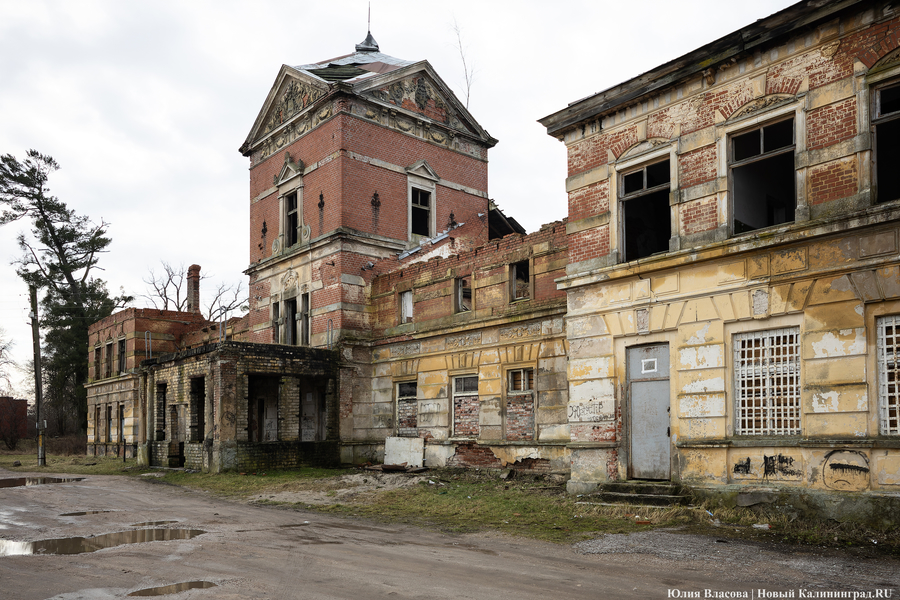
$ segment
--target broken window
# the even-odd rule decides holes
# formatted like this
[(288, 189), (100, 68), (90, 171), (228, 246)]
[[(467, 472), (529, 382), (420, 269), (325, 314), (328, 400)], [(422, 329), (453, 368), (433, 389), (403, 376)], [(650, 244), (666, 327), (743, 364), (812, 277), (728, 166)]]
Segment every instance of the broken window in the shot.
[(645, 166), (637, 170), (624, 173), (621, 177), (621, 217), (623, 241), (621, 245), (624, 252), (623, 261), (631, 261), (646, 257), (656, 253), (668, 251), (671, 234), (671, 223), (669, 203), (670, 187), (670, 160), (665, 160)]
[(411, 382), (402, 382), (397, 384), (397, 435), (401, 437), (418, 437), (417, 422), (417, 381)]
[(121, 375), (121, 373), (125, 373), (126, 369), (126, 341), (123, 339), (118, 341), (118, 371)]
[(479, 423), (480, 401), (478, 395), (478, 375), (456, 377), (453, 380), (453, 396), (454, 420), (453, 435), (456, 437), (477, 438), (479, 434)]
[(431, 192), (413, 187), (411, 190), (411, 233), (415, 235), (429, 237), (432, 235), (431, 228)]
[(794, 159), (794, 119), (790, 118), (731, 136), (730, 164), (732, 181), (733, 211), (733, 233), (738, 234), (794, 221), (796, 201)]
[(736, 420), (734, 433), (742, 435), (795, 435), (801, 432), (799, 327), (738, 334), (734, 336), (734, 387)]
[(411, 322), (413, 321), (413, 291), (407, 291), (401, 292), (399, 296), (400, 304), (400, 324)]
[(896, 315), (877, 318), (877, 344), (878, 386), (880, 433), (884, 435), (900, 435), (900, 365), (897, 360), (900, 355), (900, 315)]
[(105, 363), (105, 374), (104, 376), (108, 378), (112, 376), (113, 354), (113, 343), (109, 342), (106, 346)]
[(466, 312), (472, 310), (472, 299), (471, 276), (466, 276), (455, 279), (455, 312), (457, 313)]
[(529, 261), (526, 260), (510, 265), (511, 294), (513, 301), (523, 299), (527, 299), (531, 297), (531, 281), (530, 276)]
[(296, 192), (292, 192), (285, 197), (285, 243), (286, 247), (294, 246), (299, 240), (299, 232), (300, 222), (298, 206), (298, 197)]
[(880, 203), (900, 199), (900, 170), (896, 169), (900, 161), (900, 105), (900, 83), (895, 82), (875, 90), (874, 102), (875, 166), (875, 202)]
[(94, 379), (96, 380), (101, 378), (102, 351), (99, 346), (94, 349)]
[(516, 369), (508, 371), (508, 379), (509, 385), (507, 390), (511, 393), (529, 392), (533, 390), (534, 384), (534, 370), (530, 368), (524, 369)]

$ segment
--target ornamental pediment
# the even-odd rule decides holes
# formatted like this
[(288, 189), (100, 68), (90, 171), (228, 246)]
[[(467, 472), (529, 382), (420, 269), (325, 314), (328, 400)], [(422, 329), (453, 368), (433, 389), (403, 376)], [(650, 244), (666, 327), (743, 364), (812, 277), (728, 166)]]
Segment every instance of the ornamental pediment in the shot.
[(402, 79), (384, 83), (377, 87), (366, 91), (365, 95), (375, 99), (381, 103), (394, 106), (423, 116), (434, 122), (440, 123), (451, 129), (470, 134), (478, 134), (462, 120), (454, 105), (459, 101), (453, 100), (443, 91), (439, 85), (422, 72), (418, 72)]

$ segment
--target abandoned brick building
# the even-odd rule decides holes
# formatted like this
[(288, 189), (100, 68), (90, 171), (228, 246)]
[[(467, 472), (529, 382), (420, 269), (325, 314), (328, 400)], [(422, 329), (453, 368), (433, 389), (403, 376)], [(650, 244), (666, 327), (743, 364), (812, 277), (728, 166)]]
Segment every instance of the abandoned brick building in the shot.
[(487, 197), (487, 154), (495, 143), (426, 62), (406, 62), (381, 54), (371, 35), (349, 56), (299, 67), (282, 67), (241, 151), (250, 161), (250, 313), (225, 325), (205, 323), (197, 314), (128, 309), (91, 329), (91, 451), (110, 452), (118, 440), (148, 463), (181, 462), (212, 470), (327, 460), (349, 463), (382, 458), (387, 437), (423, 439), (425, 464), (524, 468), (569, 473), (569, 491), (583, 493), (613, 479), (677, 480), (699, 490), (776, 499), (780, 493), (825, 511), (871, 511), (878, 501), (898, 503), (900, 487), (900, 404), (895, 357), (900, 340), (900, 152), (900, 14), (886, 1), (803, 2), (539, 120), (568, 149), (568, 218), (528, 235)]
[[(568, 293), (569, 415), (572, 446), (571, 491), (585, 490), (611, 478), (675, 479), (701, 489), (738, 492), (749, 489), (795, 491), (801, 501), (867, 512), (873, 499), (891, 498), (896, 508), (900, 486), (900, 393), (896, 355), (900, 342), (900, 261), (898, 255), (898, 219), (900, 215), (900, 14), (894, 3), (870, 2), (801, 2), (631, 80), (577, 102), (541, 120), (548, 133), (564, 142), (568, 153), (568, 266), (559, 286)], [(856, 503), (827, 503), (817, 491), (851, 492)]]

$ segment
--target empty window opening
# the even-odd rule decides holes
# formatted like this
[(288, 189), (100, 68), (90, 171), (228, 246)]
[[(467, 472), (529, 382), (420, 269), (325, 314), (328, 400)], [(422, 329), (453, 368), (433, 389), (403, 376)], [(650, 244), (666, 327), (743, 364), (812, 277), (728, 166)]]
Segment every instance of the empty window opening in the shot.
[(411, 193), (411, 234), (422, 236), (431, 236), (431, 230), (430, 226), (431, 218), (431, 196), (430, 192), (416, 188), (412, 188)]
[(896, 169), (900, 161), (900, 103), (900, 82), (875, 90), (875, 117), (873, 121), (875, 132), (875, 164), (876, 202), (880, 203), (900, 199), (900, 170)]
[(743, 435), (795, 435), (801, 433), (799, 327), (740, 334), (734, 336), (734, 387), (736, 420), (735, 433)]
[(107, 405), (106, 410), (106, 423), (105, 442), (112, 442), (113, 415), (113, 408), (111, 405)]
[(163, 383), (156, 384), (156, 441), (162, 441), (166, 439), (166, 404), (167, 384)]
[(280, 322), (280, 306), (278, 302), (273, 302), (272, 313), (273, 335), (273, 343), (281, 343), (280, 335), (281, 331)]
[(125, 373), (126, 369), (126, 341), (123, 339), (118, 341), (118, 371), (121, 375), (121, 373)]
[(792, 118), (731, 137), (731, 167), (733, 190), (733, 233), (738, 234), (794, 221), (796, 201), (794, 159), (794, 120)]
[(625, 173), (622, 177), (622, 201), (621, 205), (624, 260), (631, 261), (669, 250), (669, 242), (671, 235), (671, 223), (669, 203), (670, 183), (670, 161), (666, 160), (646, 166), (636, 171)]
[(418, 437), (417, 420), (417, 382), (416, 381), (397, 383), (397, 435), (401, 437)]
[(125, 427), (125, 406), (120, 404), (118, 407), (118, 430), (117, 434), (118, 442), (124, 445), (125, 439), (124, 433)]
[(280, 378), (271, 376), (250, 376), (248, 384), (247, 419), (247, 440), (252, 442), (278, 441), (278, 403), (280, 383)]
[(100, 379), (101, 377), (102, 351), (100, 347), (96, 347), (94, 350), (94, 379)]
[(190, 378), (190, 442), (202, 442), (205, 438), (205, 379), (201, 377)]
[(400, 324), (413, 322), (413, 295), (412, 291), (405, 291), (400, 293)]
[(94, 415), (94, 425), (93, 440), (96, 444), (102, 440), (101, 431), (101, 406), (95, 406)]
[(310, 346), (310, 332), (311, 328), (310, 309), (310, 293), (305, 293), (301, 295), (300, 312), (299, 318), (300, 324), (300, 345), (306, 346)]
[(110, 342), (106, 345), (105, 366), (105, 377), (112, 377), (113, 355), (113, 351), (114, 347), (112, 342)]
[(880, 317), (877, 321), (877, 348), (880, 434), (885, 435), (900, 435), (900, 366), (897, 361), (900, 356), (900, 315)]
[(297, 299), (291, 299), (286, 301), (285, 302), (285, 343), (289, 345), (297, 345), (299, 342), (297, 334)]
[(299, 237), (299, 231), (300, 221), (299, 217), (297, 193), (293, 192), (285, 196), (286, 232), (286, 246), (290, 247), (298, 243)]
[(471, 278), (467, 276), (458, 278), (455, 280), (456, 286), (456, 313), (471, 311), (472, 309), (472, 297)]
[(477, 438), (479, 434), (479, 421), (480, 403), (478, 395), (478, 375), (457, 377), (453, 379), (453, 393), (454, 423), (453, 432), (455, 437)]
[(306, 379), (301, 384), (300, 390), (301, 398), (301, 410), (300, 439), (304, 442), (324, 441), (326, 437), (326, 388), (322, 385), (310, 385)]
[(511, 265), (511, 270), (512, 296), (513, 300), (527, 299), (531, 297), (531, 284), (529, 262), (526, 260)]

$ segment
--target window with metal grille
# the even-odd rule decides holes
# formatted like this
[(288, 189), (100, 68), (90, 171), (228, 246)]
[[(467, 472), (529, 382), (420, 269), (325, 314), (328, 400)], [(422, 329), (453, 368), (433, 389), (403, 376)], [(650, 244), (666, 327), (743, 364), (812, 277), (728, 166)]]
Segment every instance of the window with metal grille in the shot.
[(877, 354), (879, 385), (879, 405), (880, 431), (882, 435), (900, 435), (900, 370), (897, 359), (900, 352), (900, 315), (880, 317), (877, 321)]
[(401, 437), (418, 437), (417, 420), (417, 382), (416, 381), (397, 383), (397, 435)]
[(735, 381), (734, 388), (736, 421), (734, 433), (744, 435), (786, 435), (799, 434), (801, 430), (799, 328), (780, 329), (734, 335), (734, 367)]

